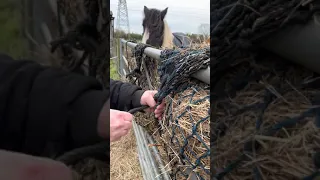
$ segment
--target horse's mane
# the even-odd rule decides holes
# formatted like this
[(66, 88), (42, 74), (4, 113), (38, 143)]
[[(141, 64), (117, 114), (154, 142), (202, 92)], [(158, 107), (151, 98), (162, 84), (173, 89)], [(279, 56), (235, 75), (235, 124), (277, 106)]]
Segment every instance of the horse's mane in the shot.
[(174, 44), (173, 46), (173, 36), (171, 31), (165, 19), (164, 21), (164, 29), (163, 40), (162, 47), (165, 48), (171, 48), (169, 49), (173, 48)]

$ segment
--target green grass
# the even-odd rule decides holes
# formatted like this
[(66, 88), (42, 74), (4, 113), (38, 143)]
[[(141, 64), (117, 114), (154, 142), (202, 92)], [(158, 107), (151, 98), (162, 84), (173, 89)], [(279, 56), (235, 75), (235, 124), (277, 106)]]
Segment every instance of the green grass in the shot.
[(118, 70), (115, 60), (111, 60), (110, 58), (110, 78), (116, 80), (120, 80), (120, 75), (118, 73), (117, 68)]
[(7, 54), (15, 58), (20, 58), (25, 57), (27, 50), (27, 42), (23, 37), (21, 22), (21, 11), (18, 7), (17, 0), (14, 4), (14, 1), (8, 0), (1, 0), (0, 3), (0, 10), (1, 8), (0, 15), (0, 52), (3, 53)]

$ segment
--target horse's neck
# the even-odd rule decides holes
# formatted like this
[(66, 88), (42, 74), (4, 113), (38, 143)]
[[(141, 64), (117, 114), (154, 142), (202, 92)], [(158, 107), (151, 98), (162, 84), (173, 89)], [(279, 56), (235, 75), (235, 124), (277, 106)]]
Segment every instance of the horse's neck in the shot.
[(173, 42), (173, 38), (174, 38), (172, 33), (165, 19), (164, 22), (164, 32), (163, 39), (162, 48), (167, 48), (172, 49), (174, 46)]

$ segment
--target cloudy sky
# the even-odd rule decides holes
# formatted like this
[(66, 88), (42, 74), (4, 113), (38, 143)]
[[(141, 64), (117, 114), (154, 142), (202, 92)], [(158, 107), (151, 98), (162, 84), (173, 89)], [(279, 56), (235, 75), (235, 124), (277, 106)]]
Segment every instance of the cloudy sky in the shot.
[[(143, 8), (145, 5), (149, 8), (154, 8), (162, 10), (168, 7), (166, 19), (170, 28), (172, 32), (195, 33), (199, 33), (198, 28), (200, 24), (210, 24), (210, 0), (162, 0), (158, 1), (154, 0), (127, 0), (128, 15), (129, 17), (130, 31), (132, 32), (141, 34), (143, 32), (142, 28)], [(118, 0), (110, 0), (110, 10), (112, 11), (115, 18), (115, 28), (117, 28), (117, 14)]]

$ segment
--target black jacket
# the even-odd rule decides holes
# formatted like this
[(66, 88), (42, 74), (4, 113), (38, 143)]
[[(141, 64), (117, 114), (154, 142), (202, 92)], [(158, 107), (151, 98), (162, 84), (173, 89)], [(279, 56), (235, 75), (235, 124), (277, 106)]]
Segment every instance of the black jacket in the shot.
[(140, 105), (140, 99), (143, 92), (138, 86), (111, 80), (110, 91), (102, 90), (102, 87), (96, 79), (66, 72), (55, 68), (44, 67), (32, 61), (20, 60), (14, 60), (7, 56), (0, 54), (0, 149), (3, 149), (35, 155), (42, 156), (49, 156), (54, 151), (61, 153), (77, 147), (88, 145), (102, 141), (97, 132), (97, 120), (101, 109), (108, 98), (110, 98), (110, 105), (112, 109), (125, 110), (131, 109)]

